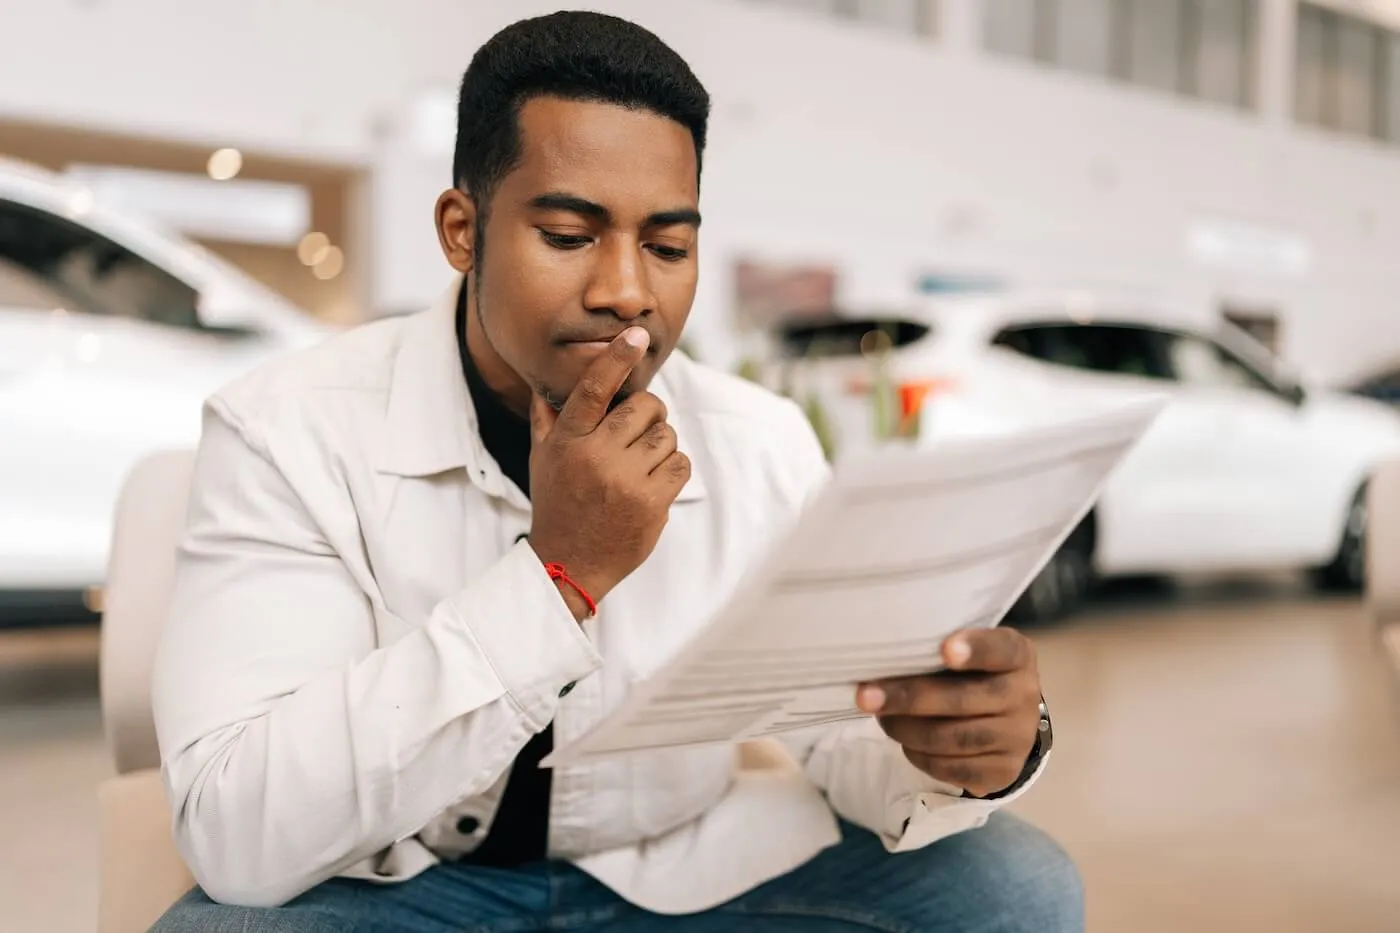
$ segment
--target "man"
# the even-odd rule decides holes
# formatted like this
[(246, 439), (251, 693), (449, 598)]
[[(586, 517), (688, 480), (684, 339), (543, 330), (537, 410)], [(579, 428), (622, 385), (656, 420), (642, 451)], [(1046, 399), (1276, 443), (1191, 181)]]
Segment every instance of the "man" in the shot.
[(1029, 642), (1011, 629), (958, 634), (943, 649), (948, 673), (859, 688), (869, 719), (787, 739), (792, 769), (740, 770), (734, 750), (675, 749), (551, 771), (537, 766), (554, 742), (581, 734), (717, 609), (758, 553), (827, 475), (814, 435), (794, 404), (673, 354), (697, 285), (700, 173), (709, 97), (681, 58), (643, 28), (601, 14), (563, 13), (511, 25), (479, 50), (462, 80), (454, 186), (439, 198), (435, 216), (443, 251), (460, 278), (426, 314), (369, 325), (246, 377), (209, 400), (173, 604), (156, 666), (154, 705), (178, 844), (200, 884), (155, 929), (378, 930), (1073, 930), (1082, 926), (1079, 882), (1066, 856), (1039, 832), (995, 810), (1027, 786), (1045, 759), (1039, 683)]

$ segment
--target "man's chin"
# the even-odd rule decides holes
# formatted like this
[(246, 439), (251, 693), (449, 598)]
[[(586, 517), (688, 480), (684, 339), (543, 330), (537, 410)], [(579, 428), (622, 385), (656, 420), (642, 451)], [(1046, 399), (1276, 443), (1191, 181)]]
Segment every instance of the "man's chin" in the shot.
[[(562, 411), (575, 385), (570, 385), (567, 391), (543, 386), (538, 389), (547, 404), (557, 412)], [(609, 413), (638, 390), (629, 380), (614, 396), (608, 406)]]

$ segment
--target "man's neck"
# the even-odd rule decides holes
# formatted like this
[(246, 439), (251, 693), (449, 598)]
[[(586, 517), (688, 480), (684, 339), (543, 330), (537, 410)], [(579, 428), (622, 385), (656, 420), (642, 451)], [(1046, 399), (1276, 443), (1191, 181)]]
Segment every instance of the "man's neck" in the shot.
[(493, 348), (482, 327), (479, 310), (476, 305), (472, 280), (468, 277), (462, 287), (462, 298), (459, 302), (459, 313), (465, 317), (465, 340), (470, 359), (482, 381), (500, 403), (517, 416), (529, 421), (530, 388), (523, 379), (511, 369)]

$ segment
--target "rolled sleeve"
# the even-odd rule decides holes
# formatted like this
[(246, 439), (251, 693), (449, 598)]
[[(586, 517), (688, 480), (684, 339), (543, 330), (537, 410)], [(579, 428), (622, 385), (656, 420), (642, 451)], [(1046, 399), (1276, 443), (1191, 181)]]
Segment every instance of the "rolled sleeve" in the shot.
[(1024, 794), (1044, 770), (1050, 756), (1046, 754), (1031, 777), (1013, 793), (993, 800), (964, 797), (961, 789), (928, 776), (908, 761), (899, 745), (883, 733), (873, 718), (845, 723), (802, 741), (787, 740), (791, 749), (804, 764), (809, 779), (826, 794), (828, 803), (838, 815), (875, 833), (889, 852), (913, 851), (950, 835), (982, 826), (990, 815)]
[(917, 776), (910, 779), (915, 788), (893, 802), (887, 823), (900, 828), (899, 832), (885, 837), (886, 848), (893, 853), (916, 850), (948, 836), (984, 825), (992, 813), (1022, 796), (1045, 770), (1050, 756), (1047, 752), (1027, 780), (1011, 794), (991, 800), (962, 797), (955, 790), (940, 785), (938, 789), (917, 789), (918, 784), (938, 783), (910, 766)]

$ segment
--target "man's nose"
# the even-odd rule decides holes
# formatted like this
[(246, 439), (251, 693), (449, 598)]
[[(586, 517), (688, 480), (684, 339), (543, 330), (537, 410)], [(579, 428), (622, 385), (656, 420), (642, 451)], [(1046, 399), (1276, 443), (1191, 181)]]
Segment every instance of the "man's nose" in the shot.
[(619, 237), (606, 240), (597, 252), (598, 260), (590, 286), (585, 296), (586, 308), (591, 311), (609, 311), (621, 320), (633, 320), (655, 310), (656, 300), (650, 285), (642, 249), (639, 243), (629, 238)]

